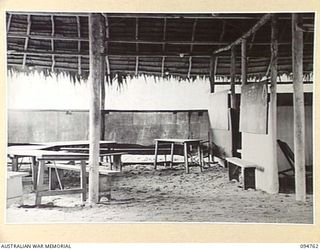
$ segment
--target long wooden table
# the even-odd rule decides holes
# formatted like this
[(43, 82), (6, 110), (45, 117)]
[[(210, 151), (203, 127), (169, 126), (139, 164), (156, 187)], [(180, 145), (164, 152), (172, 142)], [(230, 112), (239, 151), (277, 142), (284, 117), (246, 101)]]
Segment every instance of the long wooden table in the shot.
[[(30, 157), (32, 161), (32, 166), (35, 165), (36, 158), (37, 157), (33, 155), (38, 153), (33, 150), (48, 150), (60, 151), (62, 147), (66, 151), (70, 151), (72, 148), (77, 147), (89, 148), (89, 141), (85, 140), (79, 141), (65, 141), (51, 142), (47, 142), (41, 143), (37, 145), (27, 145), (11, 146), (7, 148), (7, 154), (12, 160), (12, 171), (18, 171), (19, 167), (19, 163), (18, 162), (19, 158)], [(114, 147), (116, 145), (116, 141), (100, 141), (100, 146), (111, 151)], [(76, 152), (72, 150), (73, 153)], [(70, 148), (70, 150), (66, 149)]]
[(157, 163), (159, 163), (157, 159), (159, 146), (161, 144), (170, 144), (171, 146), (171, 160), (166, 162), (170, 163), (171, 168), (173, 163), (174, 149), (175, 145), (183, 145), (184, 151), (184, 157), (185, 167), (186, 173), (189, 173), (189, 168), (191, 164), (189, 164), (188, 155), (190, 146), (193, 146), (197, 148), (197, 151), (199, 160), (197, 164), (192, 165), (196, 165), (200, 167), (200, 171), (202, 171), (203, 163), (203, 156), (201, 150), (201, 139), (155, 139), (155, 155), (154, 166), (155, 170), (157, 167)]
[[(34, 187), (36, 194), (36, 205), (41, 204), (41, 196), (47, 196), (80, 193), (84, 202), (86, 199), (86, 162), (89, 158), (89, 153), (83, 153), (73, 152), (72, 147), (76, 147), (83, 146), (86, 152), (87, 150), (88, 143), (78, 142), (65, 143), (67, 142), (44, 144), (46, 145), (28, 146), (15, 146), (9, 147), (7, 152), (13, 159), (17, 159), (20, 157), (32, 157), (32, 171)], [(80, 171), (80, 187), (66, 190), (51, 190), (50, 182), (51, 178), (49, 178), (49, 189), (44, 184), (44, 172), (46, 167), (60, 169), (62, 167), (55, 164), (55, 163), (61, 161), (76, 161), (80, 162), (80, 167), (72, 166), (71, 165), (70, 170)], [(111, 148), (115, 145), (115, 141), (102, 141), (101, 143), (106, 149), (106, 146)], [(120, 153), (104, 153), (100, 154), (100, 157), (115, 155), (119, 156), (117, 159), (121, 157)], [(102, 174), (107, 175), (117, 173), (120, 171), (107, 171), (104, 169)], [(66, 150), (58, 151), (58, 148), (70, 146), (70, 151)], [(121, 169), (121, 160), (117, 160), (114, 164)], [(52, 164), (46, 165), (48, 161), (54, 163), (52, 166)], [(65, 164), (63, 169), (67, 169), (68, 165)], [(49, 177), (52, 172), (49, 169)], [(55, 149), (53, 150), (47, 150), (49, 149)]]
[[(68, 157), (83, 157), (83, 159), (88, 159), (88, 153), (78, 153), (71, 149), (74, 147), (78, 147), (89, 148), (89, 141), (62, 141), (60, 142), (48, 142), (42, 143), (38, 145), (27, 145), (11, 146), (7, 148), (7, 154), (12, 160), (12, 171), (19, 171), (19, 158), (27, 157), (31, 158), (31, 164), (32, 176), (34, 187), (36, 190), (37, 177), (39, 161), (43, 156), (56, 158), (62, 161), (65, 155), (68, 160)], [(100, 141), (100, 147), (103, 147), (112, 151), (117, 142), (113, 141)], [(59, 150), (63, 147), (66, 150)], [(70, 148), (70, 150), (67, 150), (66, 149)]]

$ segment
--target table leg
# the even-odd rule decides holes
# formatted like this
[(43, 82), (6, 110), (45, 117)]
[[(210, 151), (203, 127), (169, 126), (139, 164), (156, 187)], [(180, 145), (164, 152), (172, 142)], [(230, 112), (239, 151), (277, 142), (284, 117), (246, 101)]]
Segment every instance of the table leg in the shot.
[(44, 160), (40, 160), (39, 162), (39, 166), (37, 179), (36, 194), (36, 198), (35, 205), (40, 205), (41, 203), (41, 196), (40, 192), (43, 191), (44, 185), (43, 186), (44, 180), (44, 174), (45, 166), (45, 162)]
[(121, 155), (114, 155), (113, 158), (113, 164), (116, 170), (122, 171), (122, 168)]
[(170, 167), (171, 169), (173, 165), (174, 155), (174, 143), (172, 143), (171, 146), (171, 158)]
[(188, 157), (188, 145), (185, 141), (184, 146), (184, 155), (185, 167), (186, 173), (189, 173)]
[(83, 159), (81, 162), (80, 182), (81, 187), (83, 190), (83, 192), (81, 194), (82, 201), (86, 201), (86, 193), (87, 189), (86, 176), (86, 163)]
[(202, 172), (203, 163), (201, 149), (200, 142), (198, 145), (198, 155), (199, 161), (200, 171)]
[(154, 163), (154, 169), (157, 169), (157, 163), (158, 149), (158, 141), (156, 141), (155, 146), (155, 154), (154, 158), (155, 156)]
[(32, 173), (33, 189), (36, 190), (37, 188), (37, 182), (38, 166), (39, 162), (37, 162), (35, 157), (32, 157)]

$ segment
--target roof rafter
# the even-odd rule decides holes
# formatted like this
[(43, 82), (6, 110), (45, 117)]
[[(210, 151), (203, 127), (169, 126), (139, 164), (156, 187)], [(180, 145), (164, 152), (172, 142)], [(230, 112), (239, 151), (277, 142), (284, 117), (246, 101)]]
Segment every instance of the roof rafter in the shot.
[[(194, 19), (192, 31), (191, 42), (194, 42), (195, 38), (196, 27), (197, 25), (197, 19)], [(188, 73), (187, 75), (189, 79), (190, 77), (192, 66), (192, 56), (190, 56), (189, 59), (189, 63)], [(191, 44), (190, 47), (190, 54), (192, 54), (193, 50), (193, 44)]]
[[(28, 15), (27, 20), (27, 37), (25, 37), (25, 41), (24, 50), (26, 51), (28, 48), (29, 38), (28, 36), (30, 35), (31, 27), (31, 15)], [(27, 54), (25, 53), (23, 56), (23, 62), (22, 66), (25, 67), (26, 63)]]
[(252, 28), (236, 40), (227, 46), (219, 49), (213, 52), (213, 54), (218, 54), (224, 51), (230, 50), (232, 46), (239, 45), (242, 41), (242, 40), (246, 39), (256, 32), (258, 30), (267, 22), (271, 19), (272, 15), (273, 14), (265, 14)]
[[(165, 41), (166, 39), (166, 34), (167, 24), (167, 20), (168, 19), (164, 18), (163, 25), (163, 39), (161, 40)], [(162, 57), (161, 68), (161, 74), (162, 78), (164, 76), (164, 72), (165, 60), (166, 56), (164, 56)], [(162, 46), (162, 52), (164, 55), (165, 51), (165, 47), (166, 43), (163, 43)]]
[[(55, 33), (55, 26), (54, 15), (51, 15), (51, 36), (54, 37)], [(52, 54), (52, 66), (51, 70), (54, 71), (55, 63), (55, 56), (56, 55)], [(55, 39), (51, 39), (51, 51), (53, 52), (55, 51), (54, 40)]]

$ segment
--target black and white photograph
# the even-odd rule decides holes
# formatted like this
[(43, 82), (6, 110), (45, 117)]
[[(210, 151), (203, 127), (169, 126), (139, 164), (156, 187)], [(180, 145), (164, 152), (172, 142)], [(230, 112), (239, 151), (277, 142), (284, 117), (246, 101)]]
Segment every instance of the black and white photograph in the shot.
[(5, 223), (10, 224), (81, 223), (181, 223), (315, 225), (314, 113), (314, 97), (315, 12), (238, 12), (115, 12), (109, 11), (91, 12), (25, 11), (7, 10), (6, 15), (6, 149), (6, 194)]

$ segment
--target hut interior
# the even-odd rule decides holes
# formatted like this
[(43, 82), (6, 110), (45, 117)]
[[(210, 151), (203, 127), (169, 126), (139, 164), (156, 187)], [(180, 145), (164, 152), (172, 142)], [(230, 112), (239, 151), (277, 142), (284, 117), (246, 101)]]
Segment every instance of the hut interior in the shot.
[[(94, 86), (92, 93), (98, 98), (92, 110), (43, 110), (37, 110), (8, 109), (8, 144), (39, 143), (45, 141), (85, 140), (92, 137), (98, 143), (99, 138), (103, 140), (113, 140), (125, 144), (154, 145), (154, 138), (198, 138), (211, 143), (217, 161), (224, 166), (226, 158), (238, 157), (261, 166), (256, 172), (256, 187), (269, 193), (279, 193), (279, 171), (288, 168), (288, 162), (277, 144), (277, 139), (285, 141), (295, 153), (297, 200), (305, 200), (305, 186), (298, 181), (304, 179), (304, 165), (313, 165), (313, 117), (312, 104), (314, 41), (314, 13), (119, 13), (100, 13), (94, 20), (89, 13), (33, 12), (10, 12), (6, 13), (7, 23), (7, 64), (8, 74), (23, 74), (27, 76), (39, 72), (48, 78), (56, 74), (68, 76), (74, 84), (85, 81)], [(160, 82), (164, 79), (175, 83), (182, 81), (207, 83), (207, 108), (169, 109), (113, 109), (108, 106), (108, 90), (114, 86), (122, 86), (143, 78)], [(91, 131), (93, 124), (88, 122), (91, 111), (102, 121)], [(90, 70), (100, 68), (95, 76)], [(193, 97), (190, 92), (190, 104)], [(94, 131), (98, 133), (91, 137)]]

